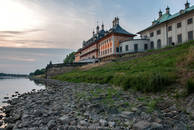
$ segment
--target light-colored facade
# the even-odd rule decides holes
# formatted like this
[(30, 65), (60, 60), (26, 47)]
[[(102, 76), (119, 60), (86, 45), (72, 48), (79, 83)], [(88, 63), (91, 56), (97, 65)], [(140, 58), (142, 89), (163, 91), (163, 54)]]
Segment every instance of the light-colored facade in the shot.
[(119, 53), (122, 54), (131, 53), (142, 52), (146, 51), (150, 49), (150, 41), (147, 39), (133, 39), (135, 40), (131, 40), (123, 42), (119, 45)]
[(93, 59), (91, 58), (96, 59), (98, 57), (98, 53), (97, 52), (98, 48), (97, 44), (94, 44), (84, 49), (80, 52), (80, 60)]
[(170, 13), (170, 9), (168, 6), (166, 9), (166, 13), (164, 14), (162, 14), (161, 10), (159, 13), (159, 17), (157, 20), (153, 21), (152, 25), (146, 29), (138, 33), (140, 34), (142, 38), (146, 38), (150, 40), (150, 48), (153, 49), (155, 48), (156, 49), (162, 48), (171, 45), (175, 45), (183, 43), (190, 40), (193, 40), (194, 36), (193, 30), (194, 32), (194, 26), (193, 22), (194, 18), (194, 6), (191, 6), (191, 8), (188, 2), (185, 4), (185, 8), (184, 10), (180, 10), (178, 13), (171, 15)]

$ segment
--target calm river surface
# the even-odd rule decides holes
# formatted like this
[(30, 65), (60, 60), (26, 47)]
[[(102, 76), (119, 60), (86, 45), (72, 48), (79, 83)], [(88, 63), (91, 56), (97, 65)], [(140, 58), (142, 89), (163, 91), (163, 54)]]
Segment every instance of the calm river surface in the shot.
[(34, 89), (38, 90), (43, 89), (45, 89), (45, 86), (40, 84), (36, 84), (32, 81), (28, 80), (30, 79), (24, 78), (12, 78), (10, 79), (0, 79), (0, 106), (4, 105), (6, 105), (1, 102), (6, 100), (3, 98), (5, 97), (9, 97), (13, 95), (16, 91), (20, 93), (21, 94), (23, 93), (32, 91)]

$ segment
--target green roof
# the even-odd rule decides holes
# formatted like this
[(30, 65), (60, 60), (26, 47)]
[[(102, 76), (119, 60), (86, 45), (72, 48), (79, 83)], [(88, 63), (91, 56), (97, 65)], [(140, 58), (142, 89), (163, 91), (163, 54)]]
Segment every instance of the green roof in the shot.
[(171, 20), (185, 14), (194, 10), (194, 5), (184, 10), (179, 11), (179, 12), (172, 15), (170, 14), (166, 14), (166, 13), (161, 16), (162, 17), (157, 20), (154, 20), (152, 25), (145, 29), (137, 33), (140, 33), (147, 30), (152, 28), (158, 25), (160, 25), (160, 24)]

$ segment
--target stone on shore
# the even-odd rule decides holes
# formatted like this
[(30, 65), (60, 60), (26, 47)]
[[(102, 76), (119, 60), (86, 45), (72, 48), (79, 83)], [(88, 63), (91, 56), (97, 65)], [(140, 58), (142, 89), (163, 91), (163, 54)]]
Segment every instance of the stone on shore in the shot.
[(133, 125), (133, 129), (136, 130), (144, 130), (148, 129), (151, 125), (152, 124), (146, 121), (141, 121), (137, 122), (137, 123)]

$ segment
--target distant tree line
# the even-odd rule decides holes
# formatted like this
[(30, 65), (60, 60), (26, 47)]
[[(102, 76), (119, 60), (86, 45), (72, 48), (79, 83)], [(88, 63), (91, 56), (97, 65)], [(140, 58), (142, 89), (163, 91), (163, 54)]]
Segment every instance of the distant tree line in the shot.
[(69, 56), (68, 54), (64, 60), (64, 64), (70, 64), (74, 62), (75, 58), (75, 52), (70, 53)]
[(45, 68), (41, 69), (38, 69), (28, 75), (32, 76), (35, 76), (45, 74), (46, 70)]
[(27, 77), (29, 75), (21, 74), (12, 74), (0, 73), (0, 77), (6, 76), (13, 77)]

